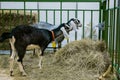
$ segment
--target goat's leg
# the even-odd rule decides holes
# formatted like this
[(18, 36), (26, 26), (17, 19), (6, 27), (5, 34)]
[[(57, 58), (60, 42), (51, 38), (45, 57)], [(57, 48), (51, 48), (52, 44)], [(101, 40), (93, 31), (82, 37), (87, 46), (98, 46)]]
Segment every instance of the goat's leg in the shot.
[(41, 70), (42, 68), (42, 60), (43, 56), (40, 54), (42, 54), (41, 49), (39, 49), (39, 53), (36, 54), (38, 54), (39, 62), (38, 66)]
[(26, 76), (27, 75), (23, 67), (23, 65), (21, 61), (18, 61), (18, 64), (20, 71), (22, 75), (22, 76)]
[[(27, 75), (24, 69), (23, 64), (23, 58), (25, 54), (25, 49), (21, 47), (18, 49), (17, 47), (18, 53), (18, 58), (17, 62), (21, 73), (22, 73), (22, 76), (26, 76)], [(21, 48), (21, 49), (20, 50), (20, 48)]]
[(9, 39), (10, 44), (12, 53), (11, 52), (10, 61), (10, 76), (14, 75), (13, 74), (13, 70), (14, 62), (16, 52), (15, 45), (14, 47), (15, 39), (13, 35), (12, 39)]
[(42, 68), (42, 60), (43, 56), (39, 56), (39, 64), (38, 65), (41, 70)]
[(15, 51), (12, 51), (12, 53), (10, 59), (10, 76), (14, 75), (13, 74), (13, 69), (15, 56)]

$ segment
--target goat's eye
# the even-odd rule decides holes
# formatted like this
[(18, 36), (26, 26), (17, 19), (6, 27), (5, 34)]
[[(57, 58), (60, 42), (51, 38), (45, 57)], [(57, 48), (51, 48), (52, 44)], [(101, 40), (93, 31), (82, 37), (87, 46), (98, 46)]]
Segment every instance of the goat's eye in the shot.
[(78, 20), (74, 21), (75, 22), (75, 24), (79, 24)]

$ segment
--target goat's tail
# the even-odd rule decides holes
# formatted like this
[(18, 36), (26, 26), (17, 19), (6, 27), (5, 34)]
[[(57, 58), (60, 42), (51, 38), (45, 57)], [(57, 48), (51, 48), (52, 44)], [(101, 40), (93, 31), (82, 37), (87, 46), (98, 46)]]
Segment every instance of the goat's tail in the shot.
[(9, 32), (5, 32), (1, 34), (3, 35), (0, 36), (0, 42), (2, 42), (6, 40), (7, 39), (12, 38), (12, 34)]

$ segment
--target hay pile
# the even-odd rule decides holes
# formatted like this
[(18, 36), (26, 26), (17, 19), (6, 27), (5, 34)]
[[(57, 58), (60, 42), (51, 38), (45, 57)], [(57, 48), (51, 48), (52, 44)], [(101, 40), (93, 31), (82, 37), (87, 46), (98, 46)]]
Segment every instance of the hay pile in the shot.
[(98, 41), (86, 40), (84, 39), (79, 41), (74, 41), (68, 44), (59, 50), (55, 53), (55, 60), (54, 58), (55, 63), (56, 63), (64, 68), (66, 68), (66, 73), (69, 75), (74, 75), (75, 78), (78, 78), (73, 80), (97, 80), (97, 79), (106, 69), (109, 65), (110, 63), (110, 59), (108, 53), (107, 54), (105, 43), (102, 41)]
[[(5, 27), (6, 29), (10, 28), (11, 25), (11, 27), (23, 24), (30, 24), (31, 22), (31, 24), (36, 22), (36, 16), (35, 15), (25, 14), (25, 15), (21, 13), (15, 13), (5, 12), (5, 10), (3, 14), (0, 10), (0, 28), (1, 28)], [(9, 26), (9, 27), (8, 28), (8, 26)]]

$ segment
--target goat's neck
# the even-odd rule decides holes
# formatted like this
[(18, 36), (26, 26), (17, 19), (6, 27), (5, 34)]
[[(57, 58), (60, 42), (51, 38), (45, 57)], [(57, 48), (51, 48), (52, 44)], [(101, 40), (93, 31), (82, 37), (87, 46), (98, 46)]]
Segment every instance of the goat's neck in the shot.
[(59, 29), (61, 28), (57, 28), (53, 30), (55, 38), (56, 38), (63, 34), (61, 30)]
[[(63, 35), (63, 32), (61, 31), (61, 27), (64, 27), (66, 25), (64, 23), (62, 24), (57, 28), (53, 30), (55, 38), (59, 37), (59, 36)], [(71, 30), (67, 29), (66, 30), (68, 34)]]

